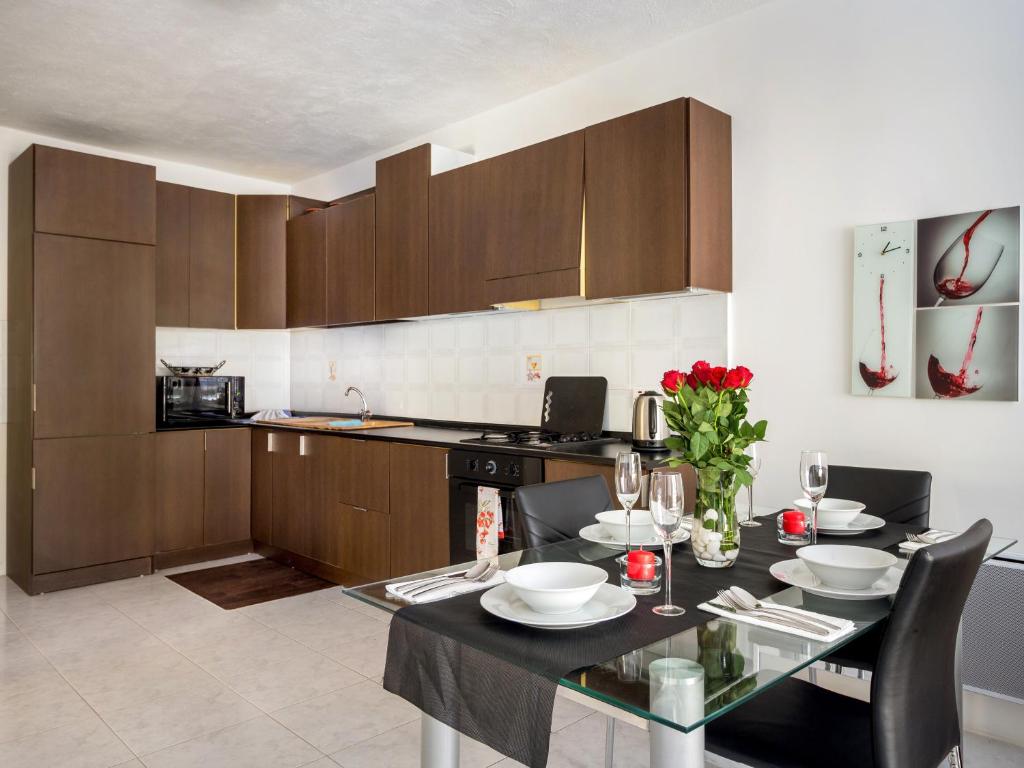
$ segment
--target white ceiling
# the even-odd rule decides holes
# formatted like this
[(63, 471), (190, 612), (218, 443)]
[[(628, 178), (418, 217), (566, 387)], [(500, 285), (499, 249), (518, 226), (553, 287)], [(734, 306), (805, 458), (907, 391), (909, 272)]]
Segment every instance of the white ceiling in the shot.
[(761, 4), (764, 0), (154, 0), (4, 0), (0, 30), (0, 124), (60, 137), (279, 181), (294, 182), (354, 160), (579, 74), (638, 50)]

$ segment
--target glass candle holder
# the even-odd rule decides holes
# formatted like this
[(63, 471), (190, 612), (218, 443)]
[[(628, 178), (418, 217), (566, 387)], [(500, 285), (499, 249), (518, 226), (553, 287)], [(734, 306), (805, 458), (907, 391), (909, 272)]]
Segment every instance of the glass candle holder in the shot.
[(801, 511), (796, 509), (782, 511), (777, 517), (777, 535), (779, 543), (795, 546), (810, 544), (812, 524), (809, 518)]
[(662, 579), (662, 559), (652, 552), (645, 550), (634, 550), (617, 558), (620, 571), (620, 585), (626, 590), (635, 594), (645, 595), (654, 594), (660, 590)]

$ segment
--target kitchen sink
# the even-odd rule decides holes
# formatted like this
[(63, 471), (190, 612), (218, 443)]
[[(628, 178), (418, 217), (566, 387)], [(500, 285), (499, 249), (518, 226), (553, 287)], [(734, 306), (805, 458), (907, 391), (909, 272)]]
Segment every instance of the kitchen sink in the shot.
[(261, 420), (257, 423), (316, 430), (333, 431), (347, 431), (414, 426), (413, 422), (372, 419), (361, 421), (356, 418), (313, 416), (311, 417), (297, 417), (277, 419)]

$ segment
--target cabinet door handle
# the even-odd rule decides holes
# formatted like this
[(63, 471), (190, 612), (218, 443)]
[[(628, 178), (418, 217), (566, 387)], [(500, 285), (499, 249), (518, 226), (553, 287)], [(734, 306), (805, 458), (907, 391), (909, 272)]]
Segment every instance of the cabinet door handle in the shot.
[(364, 512), (364, 513), (368, 511), (366, 507), (353, 506), (352, 509), (356, 511)]
[(273, 441), (274, 433), (268, 431), (267, 436), (267, 452), (272, 454), (273, 450)]
[(208, 433), (204, 431), (203, 435), (204, 437), (204, 452), (207, 452), (208, 448), (207, 445), (207, 441)]
[(303, 435), (299, 435), (299, 456), (306, 456), (306, 437)]
[(449, 464), (449, 457), (450, 455), (447, 451), (445, 454), (445, 480), (450, 479)]

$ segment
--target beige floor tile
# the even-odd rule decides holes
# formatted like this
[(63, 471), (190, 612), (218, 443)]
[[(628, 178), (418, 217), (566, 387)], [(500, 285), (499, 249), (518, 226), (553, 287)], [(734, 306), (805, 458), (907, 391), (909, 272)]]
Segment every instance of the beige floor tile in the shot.
[[(411, 722), (332, 754), (330, 758), (345, 768), (380, 768), (384, 766), (391, 768), (420, 768), (420, 718)], [(484, 768), (504, 759), (501, 754), (463, 735), (460, 739), (460, 768)]]
[(20, 654), (3, 660), (0, 664), (0, 701), (16, 696), (22, 695), (38, 688), (55, 686), (63, 681), (59, 674), (46, 659), (32, 649), (31, 653)]
[(349, 668), (273, 630), (266, 630), (242, 644), (220, 643), (193, 651), (189, 654), (203, 668), (251, 702), (265, 711), (272, 711), (362, 682), (364, 678)]
[(0, 764), (6, 768), (107, 768), (132, 760), (133, 754), (96, 715), (91, 715), (72, 724), (35, 734), (16, 740), (0, 744)]
[(57, 622), (31, 626), (23, 631), (45, 656), (51, 657), (63, 651), (85, 648), (91, 651), (104, 648), (119, 647), (135, 647), (150, 640), (150, 633), (111, 606), (103, 605), (94, 616), (81, 616), (67, 622)]
[(144, 764), (138, 759), (134, 759), (124, 763), (120, 763), (112, 768), (145, 768)]
[(15, 740), (44, 731), (73, 724), (93, 714), (91, 708), (72, 687), (55, 675), (48, 683), (13, 695), (0, 691), (0, 743)]
[(418, 718), (418, 710), (403, 700), (385, 691), (374, 683), (367, 681), (327, 695), (274, 712), (274, 718), (323, 752), (330, 754), (380, 734)]
[(556, 695), (552, 717), (552, 731), (559, 731), (593, 714), (594, 710), (581, 704), (561, 696)]
[(194, 690), (217, 686), (216, 679), (190, 660), (168, 649), (166, 653), (154, 654), (150, 660), (111, 665), (105, 668), (101, 666), (79, 671), (69, 678), (83, 697), (102, 716), (128, 708), (141, 706), (152, 700), (186, 694)]
[(387, 651), (388, 633), (386, 629), (382, 629), (365, 637), (330, 644), (323, 649), (323, 653), (351, 669), (371, 679), (380, 677), (384, 673)]
[(142, 637), (115, 639), (99, 644), (81, 644), (51, 653), (47, 657), (50, 663), (75, 684), (84, 677), (107, 671), (114, 668), (138, 664), (165, 665), (172, 663), (181, 655), (154, 636), (147, 633)]
[(117, 610), (90, 593), (79, 590), (66, 590), (66, 591), (34, 596), (23, 602), (17, 602), (13, 608), (9, 607), (5, 612), (21, 631), (28, 633), (41, 633), (48, 629), (56, 630), (65, 629), (80, 621), (94, 621), (103, 617), (114, 619), (118, 614)]
[(264, 716), (146, 755), (145, 761), (148, 768), (252, 768), (299, 768), (321, 758), (322, 754), (276, 722)]
[(144, 755), (259, 716), (260, 711), (223, 685), (212, 683), (181, 693), (145, 701), (140, 704), (102, 714), (104, 719), (121, 739), (137, 754)]
[(145, 600), (152, 600), (161, 597), (180, 593), (184, 588), (162, 576), (156, 575), (145, 576), (94, 585), (89, 588), (98, 598), (114, 606)]
[(345, 594), (344, 587), (339, 586), (320, 591), (318, 595), (337, 603), (343, 607), (362, 613), (383, 623), (389, 623), (392, 613)]
[[(338, 768), (338, 764), (327, 756), (301, 767), (304, 768)], [(378, 768), (386, 768), (385, 766), (381, 766)]]
[[(592, 714), (551, 735), (547, 768), (591, 768), (604, 765), (605, 727), (605, 717), (600, 714)], [(649, 742), (645, 731), (621, 722), (617, 722), (614, 755), (614, 768), (649, 768)], [(509, 758), (495, 764), (495, 768), (523, 768), (522, 764)]]
[(235, 611), (271, 627), (275, 627), (288, 623), (308, 614), (310, 603), (314, 608), (325, 602), (330, 602), (321, 597), (318, 591), (242, 607)]
[(305, 615), (276, 627), (277, 630), (316, 650), (321, 650), (330, 646), (335, 647), (339, 644), (355, 641), (379, 633), (381, 628), (381, 623), (361, 613), (344, 608), (333, 602), (324, 600), (320, 606), (311, 606)]
[(264, 629), (264, 625), (237, 613), (216, 608), (217, 613), (204, 612), (197, 617), (187, 613), (175, 615), (161, 621), (150, 621), (145, 626), (158, 637), (176, 649), (183, 651), (220, 642), (233, 642), (251, 635)]
[(162, 576), (166, 576), (198, 570), (201, 570), (255, 560), (260, 560), (264, 558), (255, 553), (248, 553), (242, 555), (226, 558), (164, 569), (159, 570), (158, 574)]

